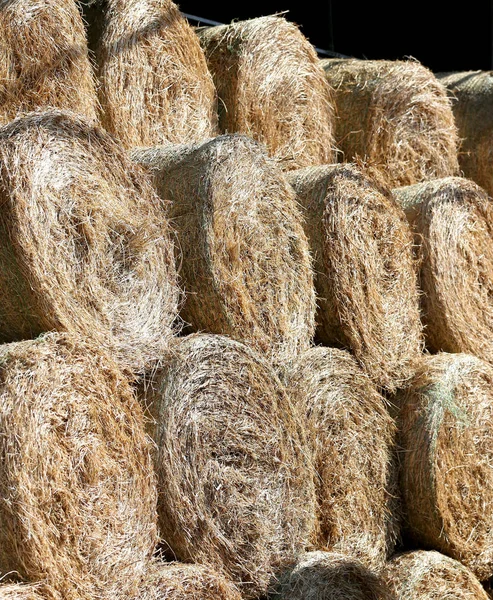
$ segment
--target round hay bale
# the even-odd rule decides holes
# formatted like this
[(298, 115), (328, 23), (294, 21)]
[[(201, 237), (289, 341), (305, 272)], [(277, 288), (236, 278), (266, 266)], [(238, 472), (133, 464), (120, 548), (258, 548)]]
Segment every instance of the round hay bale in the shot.
[(64, 600), (125, 597), (137, 593), (138, 585), (151, 559), (157, 542), (156, 485), (151, 453), (152, 447), (144, 428), (143, 413), (126, 379), (113, 361), (90, 342), (64, 334), (52, 333), (33, 341), (0, 345), (0, 574), (17, 572), (22, 579), (32, 582), (42, 581)]
[(142, 372), (161, 356), (173, 332), (179, 295), (170, 231), (162, 206), (145, 173), (134, 164), (109, 134), (68, 112), (49, 111), (31, 114), (0, 129), (0, 232), (0, 340), (9, 342), (32, 337), (49, 330), (77, 332), (90, 337), (117, 355), (122, 365), (136, 372)]
[(418, 550), (395, 556), (388, 564), (382, 575), (393, 595), (396, 600), (433, 600), (449, 598), (456, 600), (488, 600), (488, 596), (478, 580), (466, 567), (459, 562), (438, 552)]
[(274, 160), (269, 158), (263, 146), (244, 136), (227, 134), (199, 146), (183, 146), (145, 150), (133, 153), (133, 157), (151, 171), (161, 198), (171, 199), (170, 216), (175, 227), (181, 254), (181, 274), (186, 296), (181, 314), (192, 330), (224, 334), (245, 342), (274, 359), (281, 361), (308, 348), (314, 335), (316, 306), (312, 267), (308, 244), (302, 225), (302, 217), (293, 192)]
[(431, 350), (469, 353), (493, 363), (493, 206), (486, 192), (473, 182), (464, 178), (449, 177), (394, 190), (394, 195), (405, 211), (415, 233), (422, 255), (420, 282), (423, 293), (421, 297), (422, 313), (427, 344)]
[(143, 400), (148, 406), (154, 422), (153, 437), (157, 446), (155, 463), (158, 479), (158, 511), (161, 537), (173, 556), (180, 560), (208, 565), (225, 574), (238, 585), (244, 598), (257, 598), (267, 590), (271, 578), (305, 548), (311, 536), (315, 518), (315, 497), (311, 460), (303, 426), (279, 380), (268, 363), (247, 346), (223, 336), (196, 334), (176, 341), (172, 354), (157, 373)]
[(222, 132), (236, 132), (246, 134), (265, 144), (284, 170), (288, 170), (331, 162), (334, 160), (333, 123), (334, 119), (331, 92), (315, 50), (296, 25), (279, 16), (267, 16), (220, 26), (197, 30), (219, 95), (219, 124)]
[(450, 101), (444, 87), (429, 70), (416, 61), (399, 61), (342, 59), (322, 59), (322, 64), (328, 81), (334, 90), (334, 99), (337, 116), (335, 132), (336, 144), (343, 151), (345, 161), (351, 161), (358, 157), (378, 169), (390, 187), (409, 185), (435, 177), (443, 177), (458, 174), (457, 144), (458, 138)]
[(417, 282), (417, 267), (413, 254), (413, 238), (404, 214), (387, 189), (381, 186), (355, 165), (327, 165), (304, 169), (289, 174), (288, 179), (296, 192), (298, 200), (304, 208), (305, 229), (315, 261), (316, 283), (319, 300), (317, 333), (321, 341), (329, 345), (342, 345), (351, 349), (357, 359), (378, 387), (393, 391), (409, 379), (413, 371), (412, 362), (421, 351), (423, 345)]
[(171, 0), (107, 0), (107, 9), (104, 14), (101, 39), (97, 51), (99, 70), (101, 103), (103, 108), (102, 123), (107, 130), (116, 135), (126, 148), (150, 146), (166, 143), (194, 143), (218, 135), (216, 91), (196, 34)]
[(296, 564), (282, 575), (272, 595), (272, 600), (391, 600), (391, 596), (382, 580), (374, 573), (356, 559), (350, 556), (333, 552), (325, 552), (318, 551), (307, 553), (301, 556)]
[(493, 518), (493, 367), (480, 359), (466, 354), (442, 354), (423, 358), (408, 389), (399, 393), (400, 444), (402, 448), (401, 469), (401, 487), (409, 535), (424, 547), (438, 550), (460, 561), (473, 571), (481, 581), (493, 575), (493, 532), (491, 525)]
[(93, 120), (97, 118), (98, 103), (82, 18), (74, 0), (45, 0), (41, 2), (30, 0), (1, 0), (0, 5), (0, 126), (8, 123), (18, 115), (32, 111), (38, 108), (53, 107), (72, 110)]
[(451, 98), (453, 112), (461, 142), (459, 152), (459, 164), (465, 176), (473, 180), (487, 191), (489, 195), (493, 196), (493, 175), (492, 171), (493, 159), (493, 71), (468, 71), (462, 72), (437, 74), (437, 78), (447, 89)]
[(351, 555), (373, 571), (378, 571), (393, 552), (399, 530), (397, 495), (398, 485), (395, 455), (395, 423), (388, 413), (386, 402), (349, 353), (336, 349), (317, 347), (308, 351), (295, 360), (286, 376), (288, 389), (301, 414), (306, 415), (306, 427), (314, 458), (315, 471), (314, 475), (318, 504), (318, 533), (314, 547)]

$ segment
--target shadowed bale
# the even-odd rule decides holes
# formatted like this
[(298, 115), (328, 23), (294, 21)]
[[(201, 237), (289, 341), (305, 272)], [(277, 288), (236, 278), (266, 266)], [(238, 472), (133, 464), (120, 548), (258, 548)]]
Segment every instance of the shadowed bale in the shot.
[(257, 350), (276, 360), (287, 359), (309, 347), (315, 328), (315, 294), (311, 261), (307, 240), (302, 227), (302, 217), (293, 192), (274, 160), (268, 157), (264, 147), (245, 136), (231, 135), (219, 137), (200, 146), (163, 147), (134, 152), (132, 158), (150, 170), (161, 198), (171, 200), (170, 216), (175, 227), (181, 254), (181, 274), (186, 295), (181, 315), (194, 331), (202, 330), (230, 336), (251, 345)]
[(313, 546), (350, 555), (372, 570), (379, 571), (393, 551), (399, 530), (397, 495), (397, 467), (395, 459), (395, 425), (387, 410), (386, 402), (350, 355), (343, 350), (315, 347), (295, 360), (286, 376), (288, 391), (301, 413), (306, 416), (306, 428), (314, 457), (315, 477), (318, 505), (318, 534)]
[(97, 99), (82, 18), (74, 0), (0, 0), (0, 126), (8, 123), (18, 115), (32, 111), (38, 108), (53, 107), (72, 110), (91, 119), (97, 119)]
[(40, 589), (47, 597), (66, 600), (125, 597), (137, 593), (139, 581), (147, 569), (157, 542), (156, 485), (152, 461), (150, 440), (145, 434), (143, 413), (126, 379), (113, 362), (91, 343), (63, 334), (54, 333), (34, 340), (0, 345), (0, 574), (15, 572), (24, 580), (43, 583), (53, 589), (53, 594), (46, 593), (44, 584)]
[(284, 170), (288, 170), (330, 162), (334, 161), (333, 134), (333, 112), (330, 88), (326, 80), (315, 50), (296, 25), (279, 16), (267, 16), (222, 26), (201, 29), (197, 30), (219, 95), (219, 123), (222, 132), (238, 132), (248, 135), (265, 144)]
[(423, 293), (421, 297), (423, 319), (428, 347), (435, 351), (466, 352), (493, 363), (493, 206), (485, 191), (471, 181), (463, 178), (454, 177), (436, 180), (394, 190), (394, 195), (403, 208), (414, 230), (422, 255), (420, 282)]
[(435, 551), (414, 551), (395, 556), (388, 564), (383, 574), (384, 579), (397, 600), (436, 600), (441, 599), (468, 600), (488, 600), (488, 596), (475, 576), (461, 563)]
[(244, 598), (256, 598), (266, 592), (270, 580), (308, 544), (315, 521), (315, 492), (311, 472), (312, 466), (303, 426), (279, 380), (267, 362), (245, 345), (223, 336), (197, 334), (177, 340), (170, 355), (156, 375), (142, 400), (147, 405), (154, 422), (152, 434), (157, 447), (155, 462), (158, 479), (158, 507), (160, 531), (164, 543), (175, 559), (208, 565), (227, 575), (238, 586)]
[(100, 95), (103, 110), (102, 121), (106, 129), (117, 136), (126, 148), (155, 145), (166, 143), (194, 143), (218, 135), (216, 91), (196, 34), (171, 0), (107, 0), (107, 8), (103, 17), (102, 34), (97, 50), (98, 71), (101, 84)]
[(355, 165), (325, 165), (292, 172), (288, 178), (304, 209), (305, 229), (315, 261), (316, 285), (319, 301), (317, 334), (328, 345), (338, 344), (350, 348), (377, 386), (392, 391), (401, 386), (413, 374), (412, 362), (422, 349), (422, 326), (420, 321), (417, 282), (417, 269), (413, 255), (413, 238), (404, 214), (389, 192)]
[(492, 398), (493, 367), (477, 358), (466, 354), (441, 354), (424, 357), (408, 389), (398, 395), (401, 455), (401, 487), (409, 533), (422, 547), (436, 549), (460, 561), (473, 571), (480, 580), (486, 579), (493, 574), (493, 532), (491, 525), (493, 514), (493, 406)]
[(49, 330), (79, 332), (116, 353), (122, 365), (138, 372), (145, 370), (161, 355), (171, 336), (177, 311), (178, 295), (172, 240), (161, 202), (141, 169), (134, 165), (110, 135), (69, 112), (53, 111), (33, 113), (0, 129), (0, 205), (0, 337), (3, 342), (29, 338)]
[(344, 59), (325, 59), (321, 60), (328, 82), (332, 86), (337, 117), (335, 131), (336, 144), (343, 153), (345, 162), (359, 158), (377, 168), (390, 187), (408, 185), (436, 177), (443, 177), (458, 174), (457, 148), (458, 138), (450, 102), (444, 87), (428, 69), (415, 61), (396, 61)]

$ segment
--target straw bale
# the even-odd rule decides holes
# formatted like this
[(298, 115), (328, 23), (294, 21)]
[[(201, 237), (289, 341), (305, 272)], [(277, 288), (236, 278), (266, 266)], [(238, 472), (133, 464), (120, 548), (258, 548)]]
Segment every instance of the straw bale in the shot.
[(53, 107), (72, 110), (91, 119), (97, 119), (98, 103), (82, 18), (74, 0), (0, 0), (0, 126), (8, 123), (18, 115), (40, 108)]
[(402, 448), (401, 485), (408, 530), (412, 538), (420, 543), (421, 547), (436, 549), (462, 562), (482, 580), (493, 575), (493, 531), (491, 524), (493, 517), (493, 366), (471, 355), (442, 353), (423, 358), (408, 389), (399, 393), (400, 444)]
[(30, 338), (48, 330), (75, 331), (92, 338), (104, 347), (116, 353), (122, 365), (140, 373), (161, 355), (171, 336), (179, 297), (171, 236), (161, 203), (144, 172), (131, 162), (112, 136), (71, 113), (53, 110), (28, 115), (0, 129), (0, 271), (0, 339), (7, 342)]
[(308, 244), (302, 225), (302, 217), (293, 192), (274, 160), (268, 157), (264, 147), (247, 137), (239, 135), (224, 135), (201, 145), (149, 149), (133, 153), (133, 158), (152, 171), (155, 184), (161, 197), (171, 199), (171, 217), (176, 229), (181, 253), (181, 273), (186, 295), (181, 315), (193, 331), (203, 330), (231, 336), (280, 361), (308, 348), (314, 334), (316, 309), (312, 267)]
[(413, 255), (413, 238), (404, 214), (389, 191), (354, 164), (341, 165), (327, 165), (299, 170), (289, 174), (288, 179), (296, 191), (298, 200), (304, 208), (305, 229), (315, 261), (316, 287), (319, 299), (318, 322), (318, 335), (321, 341), (330, 345), (342, 345), (349, 348), (377, 386), (392, 391), (401, 386), (412, 374), (412, 362), (422, 349), (422, 326), (420, 320), (416, 262)]
[(393, 552), (399, 529), (397, 495), (397, 467), (395, 457), (395, 423), (388, 413), (386, 402), (349, 353), (338, 349), (315, 347), (305, 353), (294, 361), (286, 377), (291, 397), (306, 418), (306, 427), (314, 458), (315, 471), (314, 475), (318, 502), (318, 535), (313, 547), (351, 555), (370, 569), (378, 571)]
[(220, 26), (197, 30), (219, 95), (219, 123), (222, 133), (238, 132), (248, 135), (265, 144), (284, 170), (292, 169), (332, 162), (334, 158), (333, 136), (334, 120), (332, 95), (315, 50), (296, 25), (279, 16), (267, 16)]
[(404, 209), (416, 235), (422, 254), (420, 284), (424, 293), (421, 297), (423, 322), (428, 346), (434, 351), (462, 352), (469, 353), (493, 363), (493, 247), (491, 242), (493, 235), (493, 207), (485, 191), (471, 181), (463, 178), (451, 177), (414, 185), (394, 190), (394, 195)]
[(33, 582), (41, 581), (55, 591), (47, 597), (68, 600), (85, 600), (122, 598), (137, 592), (140, 581), (151, 559), (157, 542), (156, 485), (151, 453), (152, 445), (145, 431), (143, 413), (126, 379), (112, 360), (91, 343), (64, 333), (51, 333), (37, 339), (0, 346), (0, 574), (17, 572), (22, 579)]
[(156, 145), (166, 143), (195, 143), (217, 135), (217, 104), (215, 87), (196, 33), (181, 14), (175, 3), (170, 0), (108, 0), (103, 22), (101, 39), (97, 49), (98, 70), (100, 81), (100, 98), (103, 109), (102, 122), (106, 129), (117, 136), (126, 148)]
[(444, 177), (458, 174), (457, 144), (458, 138), (450, 101), (444, 87), (429, 70), (415, 60), (401, 61), (342, 59), (324, 59), (321, 61), (329, 83), (334, 89), (334, 98), (337, 116), (335, 136), (337, 145), (343, 153), (345, 161), (352, 161), (358, 157), (378, 169), (391, 187), (409, 185), (435, 177)]
[(308, 545), (315, 519), (315, 492), (311, 473), (313, 469), (303, 426), (279, 380), (267, 362), (248, 347), (225, 336), (195, 334), (177, 340), (172, 354), (157, 373), (144, 398), (154, 422), (153, 437), (157, 446), (155, 462), (158, 479), (158, 510), (161, 535), (172, 556), (180, 560), (208, 565), (229, 576), (239, 587), (244, 598), (256, 598), (265, 592), (272, 577)]
[(459, 152), (459, 164), (466, 178), (470, 178), (486, 190), (493, 197), (493, 141), (493, 73), (489, 71), (468, 71), (462, 72), (437, 74), (437, 78), (448, 89), (452, 102), (452, 108), (461, 141)]
[(488, 600), (488, 596), (475, 576), (461, 563), (436, 551), (426, 551), (420, 550), (397, 555), (390, 561), (382, 575), (392, 593), (397, 600), (440, 600), (444, 599), (465, 600)]

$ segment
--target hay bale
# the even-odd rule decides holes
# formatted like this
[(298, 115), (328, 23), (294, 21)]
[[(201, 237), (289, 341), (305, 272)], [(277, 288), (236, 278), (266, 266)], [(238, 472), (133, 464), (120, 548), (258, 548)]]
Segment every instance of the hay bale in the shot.
[(399, 406), (400, 444), (402, 448), (401, 485), (408, 530), (411, 536), (424, 547), (438, 550), (462, 562), (482, 580), (493, 575), (493, 531), (491, 527), (493, 516), (493, 463), (491, 459), (493, 451), (493, 367), (480, 359), (466, 354), (442, 354), (423, 358), (408, 389), (399, 394)]
[(6, 584), (0, 585), (0, 600), (42, 600), (47, 598), (50, 596), (41, 594), (42, 586), (38, 585), (22, 584), (13, 583), (11, 584)]
[(318, 534), (313, 547), (351, 555), (371, 570), (379, 571), (393, 551), (399, 530), (397, 496), (397, 467), (395, 459), (395, 423), (388, 413), (386, 402), (350, 355), (346, 351), (316, 346), (295, 360), (286, 376), (291, 397), (306, 419), (306, 428), (314, 457), (315, 471), (314, 475), (318, 504)]
[(488, 596), (480, 583), (468, 569), (459, 562), (437, 552), (420, 550), (397, 555), (390, 561), (382, 575), (396, 600), (433, 600), (444, 598), (449, 598), (459, 600), (488, 600)]
[(172, 201), (170, 216), (175, 226), (181, 254), (181, 273), (186, 295), (181, 315), (193, 331), (203, 330), (231, 336), (280, 361), (308, 348), (315, 330), (315, 292), (308, 243), (301, 224), (302, 218), (293, 192), (277, 165), (268, 157), (264, 147), (245, 136), (227, 134), (199, 146), (183, 146), (145, 150), (133, 153), (133, 157), (152, 172), (155, 184), (161, 197)]
[(150, 561), (157, 542), (156, 482), (153, 470), (150, 441), (144, 430), (143, 414), (126, 379), (113, 361), (90, 342), (64, 334), (52, 333), (36, 340), (0, 345), (0, 575), (16, 571), (25, 581), (42, 581), (55, 591), (54, 597), (66, 600), (125, 597), (137, 592), (138, 584)]
[(305, 230), (315, 259), (316, 287), (319, 298), (319, 308), (317, 316), (319, 338), (328, 345), (342, 345), (349, 348), (377, 386), (392, 391), (403, 385), (413, 372), (412, 362), (422, 349), (422, 326), (420, 321), (416, 263), (413, 254), (413, 238), (404, 214), (389, 192), (355, 165), (328, 165), (300, 170), (289, 174), (288, 179), (296, 191), (298, 200), (304, 208)]
[(381, 579), (352, 556), (337, 553), (316, 551), (304, 554), (299, 559), (280, 579), (272, 596), (272, 600), (391, 600), (391, 597), (385, 585)]
[(486, 192), (473, 182), (465, 178), (451, 177), (405, 187), (394, 190), (394, 196), (404, 209), (415, 234), (422, 256), (420, 282), (423, 293), (421, 297), (422, 313), (427, 344), (433, 351), (462, 352), (469, 353), (493, 363), (493, 249), (491, 241), (493, 234), (493, 208)]
[(199, 35), (219, 96), (219, 123), (222, 132), (237, 132), (246, 134), (265, 144), (284, 170), (288, 170), (330, 162), (334, 161), (333, 134), (333, 113), (331, 91), (314, 48), (303, 35), (297, 26), (280, 16), (267, 16), (199, 30)]
[(98, 71), (101, 84), (100, 97), (103, 109), (102, 122), (106, 129), (117, 136), (126, 148), (156, 145), (166, 143), (195, 143), (217, 135), (217, 105), (215, 88), (196, 34), (171, 0), (108, 0), (103, 23), (103, 30), (97, 51)]
[(98, 103), (82, 18), (74, 0), (18, 0), (14, 1), (3, 0), (0, 4), (0, 126), (8, 123), (18, 115), (45, 107), (53, 107), (72, 110), (93, 120), (97, 118)]
[(489, 71), (469, 71), (463, 72), (436, 74), (439, 81), (448, 89), (452, 102), (452, 108), (461, 141), (459, 152), (459, 164), (465, 176), (473, 180), (487, 191), (489, 195), (493, 196), (493, 175), (492, 171), (493, 155), (493, 145), (492, 141), (493, 129), (493, 73)]
[(312, 533), (315, 515), (315, 493), (311, 472), (312, 466), (304, 430), (283, 387), (268, 363), (247, 346), (223, 336), (196, 334), (176, 341), (172, 354), (157, 373), (144, 399), (155, 422), (152, 435), (157, 446), (155, 463), (158, 479), (158, 511), (161, 536), (171, 555), (180, 560), (208, 565), (225, 574), (238, 585), (244, 598), (257, 598), (267, 590), (271, 578), (305, 548)]
[(435, 177), (443, 177), (458, 174), (457, 146), (458, 138), (450, 102), (444, 87), (429, 70), (416, 61), (398, 61), (343, 59), (325, 59), (321, 61), (329, 83), (334, 89), (334, 98), (337, 115), (335, 133), (336, 143), (343, 153), (345, 162), (359, 158), (378, 169), (390, 187), (409, 185)]
[(90, 337), (109, 350), (116, 353), (122, 365), (138, 372), (145, 370), (161, 355), (172, 334), (178, 299), (172, 241), (161, 203), (144, 173), (134, 165), (109, 134), (70, 113), (52, 110), (42, 113), (33, 113), (0, 129), (0, 231), (0, 340), (9, 341), (30, 338), (49, 330), (74, 331)]

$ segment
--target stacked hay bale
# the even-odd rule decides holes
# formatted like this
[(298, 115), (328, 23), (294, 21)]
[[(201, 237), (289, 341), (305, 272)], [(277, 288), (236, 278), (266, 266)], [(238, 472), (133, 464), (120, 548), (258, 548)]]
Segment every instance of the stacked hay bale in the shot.
[(457, 148), (458, 138), (450, 101), (443, 86), (430, 71), (415, 61), (376, 61), (349, 59), (322, 59), (322, 63), (329, 83), (334, 89), (334, 98), (337, 116), (335, 137), (337, 146), (342, 150), (345, 162), (359, 158), (378, 170), (390, 187), (409, 185), (435, 177), (444, 177), (457, 174), (458, 168)]
[(133, 163), (109, 134), (71, 113), (54, 110), (27, 115), (0, 129), (0, 198), (2, 206), (0, 217), (0, 337), (3, 342), (31, 338), (45, 331), (56, 330), (82, 333), (117, 355), (122, 365), (134, 372), (144, 372), (163, 353), (173, 332), (179, 297), (171, 236), (161, 203), (143, 172)]
[(493, 404), (492, 399), (493, 367), (477, 358), (466, 354), (442, 354), (423, 357), (411, 385), (399, 395), (399, 422), (402, 453), (401, 484), (408, 530), (413, 539), (425, 547), (438, 550), (462, 562), (482, 581), (493, 575), (493, 532), (491, 525), (493, 514), (493, 497), (491, 491), (493, 483)]
[(45, 0), (41, 3), (30, 0), (4, 1), (0, 2), (0, 126), (8, 123), (18, 115), (43, 107), (53, 107), (72, 110), (93, 120), (97, 118), (97, 97), (90, 63), (82, 18), (74, 0)]
[(486, 192), (473, 182), (464, 178), (452, 177), (439, 179), (394, 190), (394, 195), (405, 211), (421, 249), (422, 257), (420, 284), (424, 293), (421, 298), (427, 343), (431, 350), (469, 353), (493, 363), (493, 250), (491, 242), (493, 231), (493, 208)]
[(393, 552), (400, 527), (397, 499), (397, 468), (395, 450), (395, 424), (388, 412), (386, 402), (350, 355), (342, 350), (316, 347), (301, 355), (292, 365), (287, 375), (287, 385), (292, 398), (305, 418), (309, 442), (314, 456), (314, 475), (318, 505), (318, 531), (313, 546), (347, 554), (372, 571), (379, 571)]
[(103, 22), (101, 38), (97, 50), (98, 71), (101, 84), (100, 96), (103, 109), (102, 122), (106, 129), (117, 136), (126, 149), (167, 143), (194, 143), (217, 135), (217, 112), (215, 88), (196, 34), (171, 0), (108, 0)]
[(326, 80), (314, 48), (294, 24), (279, 16), (268, 16), (199, 30), (199, 35), (219, 96), (219, 121), (222, 132), (237, 132), (245, 134), (265, 144), (284, 170), (332, 162), (334, 158), (333, 143), (333, 113), (330, 88)]
[(493, 103), (493, 75), (491, 71), (469, 71), (463, 72), (437, 74), (437, 78), (448, 89), (452, 102), (452, 108), (461, 141), (459, 156), (459, 164), (465, 176), (473, 180), (487, 191), (489, 195), (493, 196), (493, 177), (492, 173), (493, 155), (493, 145), (492, 141), (493, 125), (492, 107)]
[(350, 349), (378, 387), (393, 391), (402, 386), (413, 374), (413, 361), (420, 353), (423, 345), (417, 284), (417, 270), (413, 252), (413, 239), (404, 214), (389, 192), (355, 165), (327, 165), (299, 170), (289, 174), (289, 179), (304, 209), (305, 229), (315, 260), (316, 286), (319, 298), (318, 323), (318, 335), (325, 344), (342, 344)]
[(302, 227), (302, 218), (293, 192), (274, 160), (268, 157), (264, 148), (246, 136), (229, 135), (195, 146), (164, 147), (135, 152), (132, 157), (151, 171), (160, 197), (171, 200), (170, 217), (177, 231), (178, 244), (182, 252), (180, 273), (184, 283), (186, 297), (181, 315), (193, 330), (226, 334), (245, 342), (279, 363), (308, 348), (314, 333), (316, 308), (311, 261), (307, 240)]
[(164, 543), (174, 558), (208, 565), (229, 576), (239, 587), (244, 598), (257, 598), (266, 592), (272, 579), (307, 546), (313, 533), (315, 509), (315, 495), (310, 454), (307, 448), (304, 429), (286, 393), (269, 364), (247, 346), (223, 336), (196, 334), (176, 341), (171, 354), (148, 386), (142, 400), (148, 407), (153, 419), (152, 435), (156, 445), (155, 465), (158, 478), (158, 507), (160, 531)]

